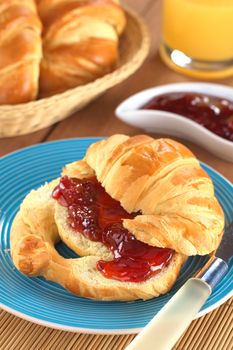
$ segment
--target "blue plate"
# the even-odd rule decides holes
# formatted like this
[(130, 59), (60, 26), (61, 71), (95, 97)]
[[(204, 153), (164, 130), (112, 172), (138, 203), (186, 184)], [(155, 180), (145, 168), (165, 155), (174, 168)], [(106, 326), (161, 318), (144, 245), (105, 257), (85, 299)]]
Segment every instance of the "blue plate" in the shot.
[[(86, 138), (82, 139), (72, 139), (41, 144), (20, 150), (0, 159), (0, 172), (1, 176), (0, 187), (0, 223), (1, 227), (0, 234), (0, 299), (2, 308), (16, 315), (39, 324), (64, 330), (87, 333), (116, 334), (135, 333), (145, 326), (148, 322), (163, 306), (188, 278), (204, 264), (207, 258), (198, 256), (190, 258), (182, 269), (181, 274), (171, 292), (163, 296), (148, 301), (124, 302), (106, 302), (94, 301), (78, 297), (65, 290), (61, 286), (41, 278), (29, 278), (21, 274), (13, 265), (10, 254), (9, 247), (10, 226), (22, 200), (31, 189), (36, 187), (59, 176), (61, 169), (65, 164), (83, 157), (87, 148), (91, 143), (96, 142), (100, 138)], [(204, 164), (204, 169), (208, 172), (214, 183), (217, 197), (223, 208), (226, 219), (226, 224), (233, 220), (233, 186), (219, 174)], [(233, 261), (231, 261), (229, 272), (217, 287), (207, 301), (197, 316), (203, 315), (212, 310), (228, 299), (233, 293)], [(74, 253), (61, 243), (57, 248), (64, 257), (75, 257)]]

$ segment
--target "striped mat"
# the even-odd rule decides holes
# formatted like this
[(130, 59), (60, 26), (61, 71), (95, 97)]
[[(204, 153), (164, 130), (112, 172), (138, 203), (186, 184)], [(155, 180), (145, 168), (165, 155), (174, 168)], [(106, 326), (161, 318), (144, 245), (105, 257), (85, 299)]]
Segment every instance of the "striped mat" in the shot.
[[(4, 311), (0, 311), (0, 350), (123, 350), (130, 342), (134, 337), (134, 335), (121, 335), (117, 336), (111, 335), (91, 335), (72, 333), (46, 328), (18, 318)], [(232, 298), (216, 310), (201, 318), (193, 322), (179, 342), (176, 345), (173, 350), (233, 350), (233, 298)]]

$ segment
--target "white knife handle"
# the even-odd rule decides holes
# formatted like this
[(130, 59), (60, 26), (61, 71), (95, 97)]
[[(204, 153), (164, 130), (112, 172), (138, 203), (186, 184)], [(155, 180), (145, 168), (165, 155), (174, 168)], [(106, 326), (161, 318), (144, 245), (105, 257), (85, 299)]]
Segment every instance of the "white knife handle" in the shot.
[(198, 278), (192, 278), (187, 281), (179, 290), (159, 312), (129, 345), (125, 350), (171, 350), (193, 319), (207, 299), (211, 292), (211, 287), (205, 282)]

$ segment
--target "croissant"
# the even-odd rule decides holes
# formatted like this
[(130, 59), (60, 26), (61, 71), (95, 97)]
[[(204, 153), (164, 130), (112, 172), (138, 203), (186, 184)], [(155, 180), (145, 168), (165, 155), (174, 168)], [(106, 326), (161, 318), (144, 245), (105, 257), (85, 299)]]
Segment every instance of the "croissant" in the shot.
[(201, 167), (194, 155), (184, 146), (170, 139), (154, 139), (145, 135), (130, 137), (123, 135), (115, 135), (107, 139), (94, 144), (88, 149), (85, 160), (95, 172), (97, 177), (111, 197), (119, 201), (125, 210), (129, 212), (139, 212), (143, 213), (132, 220), (128, 219), (123, 220), (124, 227), (134, 234), (137, 239), (147, 243), (152, 246), (171, 248), (185, 255), (205, 255), (215, 250), (218, 246), (222, 237), (224, 225), (224, 216), (221, 208), (214, 194), (214, 186), (209, 176)]
[(118, 45), (119, 37), (124, 29), (126, 20), (124, 13), (117, 0), (37, 0), (39, 14), (43, 24), (43, 59), (41, 64), (40, 83), (40, 96), (47, 96), (61, 92), (79, 85), (85, 84), (112, 71), (115, 67), (118, 59)]
[[(90, 146), (83, 160), (69, 164), (63, 169), (62, 177), (31, 192), (25, 198), (13, 223), (11, 231), (11, 254), (16, 267), (23, 273), (29, 276), (41, 275), (48, 279), (59, 283), (72, 292), (80, 296), (104, 300), (122, 300), (149, 299), (169, 291), (176, 280), (182, 265), (188, 255), (209, 254), (217, 248), (222, 237), (224, 222), (223, 212), (215, 196), (212, 182), (195, 157), (186, 147), (170, 139), (156, 139), (143, 135), (129, 137), (125, 135), (115, 135)], [(68, 260), (59, 255), (54, 246), (59, 239), (63, 240), (69, 247), (82, 257)], [(152, 263), (150, 271), (153, 274), (148, 275), (147, 265)], [(98, 234), (98, 229), (102, 229), (101, 238)]]
[(0, 5), (0, 92), (0, 104), (16, 104), (30, 101), (35, 99), (38, 91), (39, 69), (42, 53), (41, 30), (41, 24), (36, 11), (36, 7), (33, 0), (1, 0)]

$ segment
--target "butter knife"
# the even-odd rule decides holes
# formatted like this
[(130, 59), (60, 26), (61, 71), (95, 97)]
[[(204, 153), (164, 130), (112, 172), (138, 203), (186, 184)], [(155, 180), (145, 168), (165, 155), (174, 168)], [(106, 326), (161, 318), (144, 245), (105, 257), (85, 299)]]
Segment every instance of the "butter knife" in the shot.
[(233, 254), (233, 221), (225, 230), (221, 243), (214, 255), (210, 257), (206, 264), (204, 266), (194, 277), (189, 279), (148, 324), (134, 339), (125, 350), (171, 350), (204, 304), (215, 287), (228, 271), (228, 263)]

